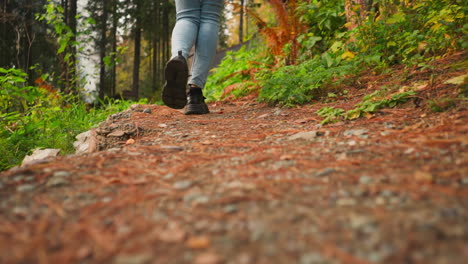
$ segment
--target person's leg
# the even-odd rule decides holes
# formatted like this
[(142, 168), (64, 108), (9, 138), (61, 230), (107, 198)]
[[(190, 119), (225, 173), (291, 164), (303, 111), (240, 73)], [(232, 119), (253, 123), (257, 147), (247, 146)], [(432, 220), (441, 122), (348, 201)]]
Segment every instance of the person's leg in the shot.
[[(210, 67), (216, 53), (217, 44), (220, 19), (221, 14), (224, 4), (224, 0), (201, 0), (201, 16), (198, 32), (198, 34), (195, 45), (195, 54), (191, 72), (191, 77), (188, 83), (196, 86), (200, 88), (204, 88)], [(197, 0), (197, 1), (191, 0), (195, 2), (200, 2)]]
[(198, 0), (176, 0), (176, 23), (172, 33), (172, 44), (171, 48), (172, 52), (172, 57), (176, 57), (181, 50), (185, 59), (187, 59), (190, 51), (195, 43), (198, 33), (201, 20), (201, 2)]
[(198, 34), (198, 30), (200, 23), (201, 5), (200, 1), (194, 0), (176, 0), (177, 21), (172, 34), (172, 56), (170, 61), (166, 64), (165, 71), (165, 78), (166, 82), (163, 88), (162, 95), (162, 99), (165, 104), (171, 108), (180, 109), (184, 107), (187, 103), (186, 88), (189, 74), (188, 70), (187, 59), (189, 53), (195, 41)]

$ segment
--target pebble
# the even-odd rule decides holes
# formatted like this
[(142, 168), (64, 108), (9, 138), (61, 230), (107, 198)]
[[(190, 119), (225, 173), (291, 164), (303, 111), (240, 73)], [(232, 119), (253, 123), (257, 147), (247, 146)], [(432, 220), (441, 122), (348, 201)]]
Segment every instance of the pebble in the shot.
[(336, 169), (332, 168), (326, 168), (321, 171), (314, 174), (316, 175), (313, 176), (318, 177), (322, 177), (327, 176), (337, 171)]
[(341, 198), (337, 200), (336, 204), (339, 206), (353, 206), (357, 204), (356, 200), (352, 198)]
[(468, 178), (462, 178), (461, 180), (461, 184), (466, 185), (468, 185)]
[(236, 205), (232, 204), (230, 205), (228, 205), (223, 208), (223, 211), (228, 214), (234, 213), (238, 211), (238, 207)]
[(140, 254), (136, 255), (129, 255), (117, 256), (115, 260), (115, 263), (118, 264), (141, 264), (150, 263), (152, 256), (148, 254)]
[(386, 203), (386, 202), (385, 198), (381, 197), (377, 197), (375, 200), (375, 203), (378, 205), (385, 205)]
[(312, 140), (318, 137), (319, 136), (319, 132), (317, 131), (303, 131), (305, 132), (300, 132), (293, 135), (288, 138), (290, 140), (302, 139), (307, 140)]
[(17, 191), (20, 192), (26, 192), (33, 191), (36, 187), (35, 185), (29, 184), (23, 184), (25, 185), (21, 185), (17, 187)]
[(66, 171), (58, 171), (54, 173), (53, 176), (54, 177), (61, 177), (66, 178), (71, 176), (71, 173)]
[(374, 182), (374, 179), (372, 177), (365, 175), (367, 176), (361, 176), (359, 179), (359, 183), (365, 185), (370, 184)]
[(163, 178), (164, 180), (168, 180), (173, 178), (174, 176), (174, 174), (173, 173), (170, 173), (166, 174)]
[(177, 182), (173, 184), (173, 188), (177, 190), (181, 190), (186, 189), (192, 186), (193, 182), (191, 181), (181, 181)]
[(205, 204), (209, 202), (210, 200), (208, 196), (197, 193), (190, 193), (184, 196), (184, 202), (196, 204)]
[(143, 111), (143, 113), (151, 114), (152, 112), (150, 108), (145, 108)]
[(300, 257), (299, 264), (313, 264), (324, 263), (325, 261), (325, 260), (320, 254), (316, 253), (306, 253)]
[(365, 135), (370, 131), (367, 129), (349, 129), (351, 130), (347, 130), (344, 132), (344, 136), (350, 137), (351, 136), (357, 136), (362, 138), (366, 138), (369, 136)]
[(4, 187), (4, 186), (1, 182), (0, 184), (0, 189), (3, 189)]
[(69, 184), (69, 182), (66, 178), (62, 177), (56, 177), (54, 176), (49, 179), (46, 184), (47, 187), (57, 187), (64, 186)]

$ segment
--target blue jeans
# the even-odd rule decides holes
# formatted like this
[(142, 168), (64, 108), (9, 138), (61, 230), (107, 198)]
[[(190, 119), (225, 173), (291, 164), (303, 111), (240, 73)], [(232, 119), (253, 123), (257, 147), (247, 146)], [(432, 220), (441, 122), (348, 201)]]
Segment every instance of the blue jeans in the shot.
[(191, 48), (195, 45), (195, 53), (191, 69), (191, 76), (187, 84), (192, 84), (200, 88), (204, 88), (210, 67), (216, 53), (220, 18), (224, 4), (224, 0), (175, 0), (176, 4), (177, 18), (175, 26), (172, 33), (172, 57), (177, 57), (179, 49), (187, 60)]

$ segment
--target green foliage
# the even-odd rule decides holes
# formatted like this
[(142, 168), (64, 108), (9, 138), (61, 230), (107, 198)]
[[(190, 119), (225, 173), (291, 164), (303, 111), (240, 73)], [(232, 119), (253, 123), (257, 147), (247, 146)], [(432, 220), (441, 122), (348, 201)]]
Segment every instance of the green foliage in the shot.
[(387, 108), (392, 108), (400, 104), (404, 103), (410, 98), (416, 94), (414, 91), (409, 91), (398, 93), (388, 95), (385, 90), (378, 90), (370, 94), (363, 97), (362, 101), (355, 105), (354, 108), (345, 112), (342, 108), (327, 107), (323, 107), (315, 113), (324, 118), (326, 118), (320, 123), (325, 124), (337, 121), (341, 119), (346, 119), (350, 120), (354, 119), (370, 114), (374, 113), (380, 109)]
[(74, 150), (72, 144), (75, 140), (75, 136), (104, 120), (108, 115), (128, 108), (131, 102), (116, 100), (110, 100), (100, 108), (91, 108), (81, 101), (76, 95), (63, 95), (57, 92), (51, 92), (38, 87), (27, 85), (27, 75), (18, 69), (6, 69), (0, 68), (0, 113), (0, 148), (1, 152), (0, 159), (0, 171), (20, 163), (24, 157), (34, 148), (57, 148), (62, 149), (62, 153), (70, 153)]
[(322, 108), (316, 112), (319, 116), (325, 118), (321, 123), (321, 124), (325, 124), (330, 123), (337, 121), (339, 117), (341, 117), (344, 113), (345, 112), (344, 109), (331, 107), (324, 107)]
[(333, 80), (336, 86), (339, 82), (341, 77), (351, 72), (354, 69), (350, 63), (343, 63), (342, 59), (326, 52), (322, 57), (317, 56), (313, 59), (309, 60), (297, 65), (291, 65), (280, 67), (275, 70), (265, 70), (256, 75), (260, 83), (261, 88), (258, 100), (267, 102), (278, 103), (289, 107), (294, 105), (308, 103), (314, 98), (322, 94), (323, 88)]
[(413, 1), (407, 4), (394, 4), (390, 7), (383, 1), (377, 1), (383, 10), (380, 14), (371, 12), (368, 19), (355, 29), (355, 42), (349, 44), (351, 48), (362, 57), (368, 56), (379, 55), (382, 61), (388, 64), (403, 63), (409, 65), (417, 65), (424, 66), (426, 62), (431, 60), (435, 57), (448, 51), (468, 46), (466, 19), (465, 14), (468, 8), (462, 1), (455, 1), (447, 0)]
[[(251, 79), (254, 73), (260, 69), (265, 68), (267, 64), (271, 63), (272, 59), (268, 56), (265, 56), (265, 49), (255, 43), (252, 43), (247, 46), (243, 46), (237, 51), (229, 51), (223, 59), (220, 65), (216, 68), (212, 70), (213, 74), (208, 79), (205, 88), (205, 95), (209, 101), (213, 101), (220, 100), (223, 95), (225, 88), (231, 85), (244, 83), (252, 85), (252, 82), (245, 83)], [(234, 92), (241, 96), (245, 90)]]
[(416, 94), (414, 91), (409, 91), (390, 95), (386, 95), (383, 90), (378, 90), (373, 93), (365, 96), (364, 96), (363, 100), (355, 106), (355, 108), (350, 110), (346, 112), (346, 119), (355, 119), (363, 116), (367, 114), (371, 114), (382, 108), (392, 108), (399, 104), (406, 102), (410, 97)]
[(443, 112), (448, 110), (451, 108), (455, 107), (455, 100), (452, 98), (444, 97), (442, 98), (431, 100), (428, 101), (428, 105), (431, 111), (434, 112)]
[(309, 26), (308, 32), (298, 37), (298, 40), (301, 45), (300, 59), (304, 60), (311, 57), (315, 54), (320, 54), (328, 50), (328, 49), (336, 40), (338, 38), (342, 37), (345, 30), (344, 24), (347, 22), (343, 15), (344, 11), (344, 7), (343, 0), (325, 0), (321, 1), (303, 1), (299, 5), (297, 11), (301, 14), (300, 21)]

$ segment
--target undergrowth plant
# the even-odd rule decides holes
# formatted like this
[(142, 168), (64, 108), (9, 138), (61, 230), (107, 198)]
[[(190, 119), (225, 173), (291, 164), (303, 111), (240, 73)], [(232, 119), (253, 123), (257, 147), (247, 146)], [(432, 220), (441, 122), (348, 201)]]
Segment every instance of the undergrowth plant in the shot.
[[(216, 101), (232, 94), (237, 95), (242, 95), (252, 90), (255, 85), (252, 81), (256, 72), (267, 67), (273, 62), (273, 58), (266, 53), (265, 47), (260, 46), (256, 41), (251, 41), (249, 45), (241, 47), (238, 51), (228, 51), (221, 63), (217, 68), (213, 69), (211, 74), (207, 81), (205, 89), (205, 95), (209, 101)], [(234, 85), (236, 89), (228, 90)]]
[[(367, 7), (356, 28), (347, 30), (347, 22), (343, 15), (345, 0), (328, 0), (316, 1), (298, 0), (289, 5), (279, 1), (270, 1), (277, 13), (278, 25), (268, 25), (257, 16), (252, 14), (258, 20), (269, 51), (274, 57), (271, 62), (258, 67), (250, 57), (252, 53), (247, 49), (229, 55), (217, 69), (207, 89), (210, 99), (218, 99), (226, 87), (242, 89), (236, 93), (241, 94), (252, 86), (259, 90), (258, 100), (265, 102), (287, 106), (309, 103), (325, 96), (330, 92), (339, 92), (340, 84), (345, 78), (351, 79), (366, 70), (377, 73), (387, 72), (391, 65), (400, 64), (422, 70), (431, 68), (431, 62), (445, 54), (468, 47), (466, 15), (468, 7), (462, 0), (396, 1), (377, 0)], [(373, 107), (391, 107), (393, 103), (405, 97), (401, 98), (393, 98), (388, 102), (382, 99), (380, 105), (370, 101), (363, 102), (354, 112), (347, 113), (350, 117), (373, 111)], [(297, 31), (289, 28), (292, 22), (301, 24)], [(297, 36), (297, 40), (291, 42), (291, 35)], [(293, 33), (286, 33), (288, 28)], [(336, 111), (329, 116), (336, 115)]]
[(61, 149), (63, 154), (73, 153), (73, 144), (76, 135), (88, 129), (106, 119), (108, 115), (127, 109), (134, 102), (117, 100), (108, 100), (105, 105), (103, 101), (100, 107), (92, 107), (86, 104), (76, 95), (61, 93), (57, 91), (53, 92), (40, 87), (27, 85), (27, 74), (17, 69), (6, 69), (0, 68), (0, 114), (0, 171), (19, 164), (26, 155), (36, 148), (54, 148)]
[(407, 102), (410, 98), (416, 94), (416, 92), (412, 91), (399, 92), (391, 94), (388, 94), (384, 89), (378, 90), (370, 94), (363, 97), (362, 101), (355, 105), (351, 110), (345, 111), (344, 109), (331, 107), (324, 107), (317, 111), (316, 114), (325, 119), (320, 124), (325, 124), (335, 122), (344, 119), (351, 120), (359, 118), (367, 115), (371, 115), (381, 109), (386, 108), (392, 108), (400, 104)]

